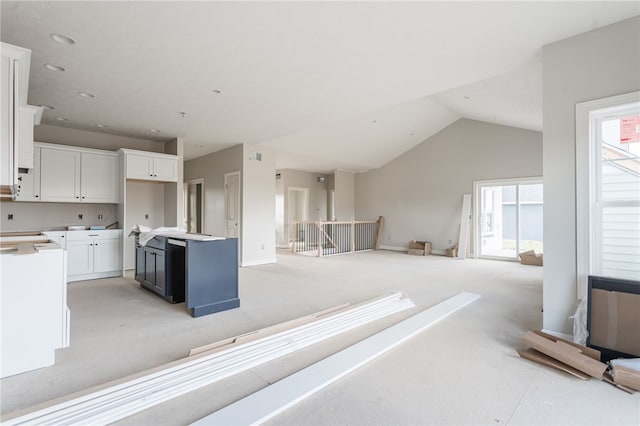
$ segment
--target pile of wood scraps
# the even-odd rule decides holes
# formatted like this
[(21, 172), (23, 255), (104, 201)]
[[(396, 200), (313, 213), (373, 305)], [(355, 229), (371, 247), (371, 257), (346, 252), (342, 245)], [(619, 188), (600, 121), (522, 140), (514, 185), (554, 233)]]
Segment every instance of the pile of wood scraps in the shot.
[(640, 368), (634, 369), (640, 363), (628, 362), (623, 362), (616, 366), (616, 360), (611, 361), (611, 366), (601, 361), (601, 354), (598, 350), (564, 340), (540, 331), (527, 331), (520, 340), (529, 348), (525, 350), (517, 350), (518, 354), (523, 358), (560, 370), (583, 380), (589, 380), (593, 378), (605, 381), (629, 393), (634, 393), (635, 390), (640, 390)]

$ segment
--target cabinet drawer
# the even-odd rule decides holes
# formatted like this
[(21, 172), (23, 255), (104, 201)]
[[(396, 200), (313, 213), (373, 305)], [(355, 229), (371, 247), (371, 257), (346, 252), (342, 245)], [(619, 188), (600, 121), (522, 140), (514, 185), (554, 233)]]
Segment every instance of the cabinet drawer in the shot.
[(113, 239), (120, 238), (123, 230), (87, 230), (85, 231), (67, 231), (66, 235), (68, 241), (77, 240), (90, 240)]

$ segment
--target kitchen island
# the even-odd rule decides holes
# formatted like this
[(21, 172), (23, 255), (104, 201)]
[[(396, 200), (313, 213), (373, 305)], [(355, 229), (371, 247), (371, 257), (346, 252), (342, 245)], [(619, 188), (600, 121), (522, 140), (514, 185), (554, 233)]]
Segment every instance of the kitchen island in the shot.
[(135, 278), (141, 285), (171, 303), (185, 303), (192, 316), (196, 317), (239, 307), (240, 301), (238, 297), (238, 253), (237, 238), (221, 238), (199, 234), (173, 233), (164, 235), (159, 234), (150, 239), (136, 237)]

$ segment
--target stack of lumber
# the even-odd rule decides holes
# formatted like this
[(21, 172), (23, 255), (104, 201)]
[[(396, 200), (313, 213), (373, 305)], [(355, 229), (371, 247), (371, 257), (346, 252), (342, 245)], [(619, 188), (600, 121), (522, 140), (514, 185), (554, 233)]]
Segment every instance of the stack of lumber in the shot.
[(213, 344), (211, 349), (205, 347), (192, 351), (192, 355), (164, 366), (94, 388), (77, 395), (71, 395), (69, 399), (30, 413), (3, 419), (3, 425), (38, 424), (81, 424), (102, 425), (114, 422), (168, 400), (174, 398), (306, 347), (373, 321), (415, 306), (410, 300), (402, 297), (400, 293), (393, 294), (351, 307), (344, 306), (289, 322), (302, 324), (292, 328), (285, 324), (264, 329), (251, 334), (229, 339), (219, 344)]

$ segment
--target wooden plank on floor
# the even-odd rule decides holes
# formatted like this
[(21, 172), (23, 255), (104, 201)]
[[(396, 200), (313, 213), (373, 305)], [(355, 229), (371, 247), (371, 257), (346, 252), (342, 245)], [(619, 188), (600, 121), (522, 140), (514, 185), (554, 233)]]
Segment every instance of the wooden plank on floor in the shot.
[(591, 376), (563, 363), (536, 350), (530, 348), (526, 350), (517, 350), (517, 352), (521, 357), (543, 365), (545, 365), (565, 372), (583, 380), (590, 380)]
[(566, 343), (560, 340), (553, 341), (529, 331), (524, 334), (521, 341), (528, 346), (578, 370), (590, 375), (590, 376), (601, 380), (606, 369), (607, 365), (585, 355), (580, 348), (574, 346)]
[(263, 423), (309, 396), (341, 378), (363, 365), (404, 342), (434, 324), (479, 298), (479, 295), (471, 293), (459, 293), (459, 294), (423, 311), (416, 315), (294, 374), (193, 423), (198, 426), (209, 425), (250, 425)]

